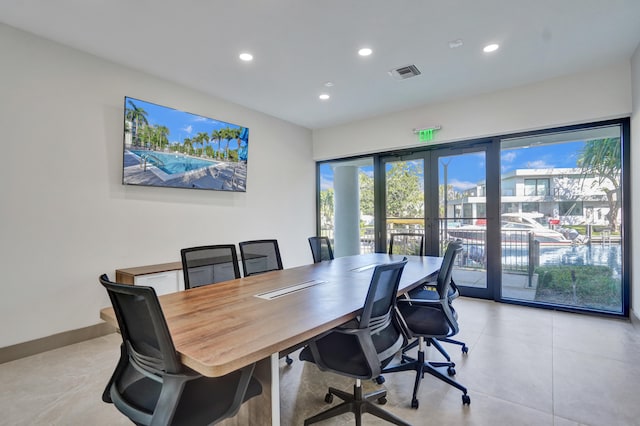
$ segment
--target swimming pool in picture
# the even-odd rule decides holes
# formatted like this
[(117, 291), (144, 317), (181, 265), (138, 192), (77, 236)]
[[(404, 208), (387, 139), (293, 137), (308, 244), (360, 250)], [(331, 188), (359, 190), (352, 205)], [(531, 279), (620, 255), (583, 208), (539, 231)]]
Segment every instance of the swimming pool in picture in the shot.
[(175, 175), (210, 167), (219, 163), (217, 161), (202, 159), (188, 156), (183, 154), (175, 153), (165, 153), (156, 151), (142, 150), (129, 150), (129, 152), (135, 155), (142, 161), (146, 160), (148, 164), (151, 164), (169, 175)]

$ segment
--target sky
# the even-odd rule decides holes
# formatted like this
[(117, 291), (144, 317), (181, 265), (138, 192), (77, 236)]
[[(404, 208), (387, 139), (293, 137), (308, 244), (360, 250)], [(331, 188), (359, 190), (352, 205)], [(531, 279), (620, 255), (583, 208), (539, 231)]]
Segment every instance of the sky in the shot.
[[(129, 99), (137, 106), (147, 112), (147, 119), (150, 125), (162, 125), (168, 128), (170, 131), (168, 138), (171, 144), (180, 143), (186, 138), (192, 138), (200, 132), (207, 132), (210, 136), (212, 131), (227, 127), (234, 128), (240, 128), (241, 126), (189, 113), (132, 98), (125, 98), (125, 107), (130, 109)], [(229, 149), (237, 149), (237, 140), (231, 140), (229, 144)], [(217, 143), (208, 143), (217, 149)], [(200, 144), (196, 144), (196, 148), (201, 148)]]
[[(549, 168), (574, 168), (584, 145), (583, 141), (533, 146), (525, 148), (510, 149), (501, 151), (501, 172), (505, 173), (518, 169)], [(440, 158), (439, 175), (442, 182), (443, 178), (444, 163), (448, 164), (447, 180), (458, 192), (474, 187), (485, 180), (484, 174), (486, 165), (484, 152), (480, 153), (471, 153), (449, 157)], [(321, 189), (331, 188), (333, 184), (333, 173), (329, 165), (323, 164), (321, 168)], [(373, 166), (368, 166), (360, 169), (369, 175), (373, 175)]]

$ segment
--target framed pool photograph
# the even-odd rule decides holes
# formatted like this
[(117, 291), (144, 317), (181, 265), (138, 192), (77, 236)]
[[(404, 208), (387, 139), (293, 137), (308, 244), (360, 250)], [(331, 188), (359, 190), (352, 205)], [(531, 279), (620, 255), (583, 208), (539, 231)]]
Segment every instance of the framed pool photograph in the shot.
[(242, 192), (246, 191), (249, 134), (249, 128), (163, 106), (129, 97), (124, 97), (123, 184)]

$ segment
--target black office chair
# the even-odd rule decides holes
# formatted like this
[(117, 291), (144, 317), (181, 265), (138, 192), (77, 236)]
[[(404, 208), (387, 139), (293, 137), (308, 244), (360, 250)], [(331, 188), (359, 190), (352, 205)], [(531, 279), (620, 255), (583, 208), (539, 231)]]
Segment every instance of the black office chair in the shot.
[(318, 263), (325, 260), (330, 260), (334, 259), (334, 256), (330, 241), (327, 237), (310, 237), (308, 238), (312, 253), (314, 263)]
[[(441, 337), (436, 339), (429, 339), (426, 341), (427, 345), (433, 345), (444, 357), (447, 361), (451, 361), (449, 354), (439, 342), (445, 342), (461, 346), (461, 350), (463, 354), (467, 354), (469, 349), (465, 342), (464, 342), (446, 337)], [(439, 296), (433, 281), (425, 285), (413, 290), (409, 294), (409, 298), (421, 300), (425, 299), (435, 301), (439, 300)], [(459, 291), (452, 278), (451, 280), (448, 294), (449, 304), (460, 295)], [(403, 353), (405, 353), (418, 345), (418, 341), (414, 340), (412, 343), (403, 349)]]
[(389, 247), (389, 254), (412, 255), (416, 255), (423, 256), (424, 252), (424, 234), (418, 233), (394, 233), (390, 234)]
[(300, 354), (300, 359), (314, 363), (323, 371), (329, 371), (357, 379), (352, 394), (330, 387), (325, 399), (327, 403), (332, 402), (334, 395), (345, 401), (340, 404), (305, 420), (304, 424), (309, 425), (350, 411), (355, 414), (356, 425), (360, 425), (362, 414), (368, 413), (398, 425), (407, 425), (407, 423), (370, 402), (375, 399), (380, 403), (386, 403), (386, 390), (380, 390), (366, 395), (362, 395), (361, 379), (370, 379), (378, 376), (382, 368), (390, 362), (406, 341), (394, 313), (396, 305), (395, 301), (401, 275), (407, 260), (377, 266), (373, 274), (362, 312), (357, 318), (340, 327), (336, 328), (313, 340)]
[(105, 274), (99, 278), (101, 284), (106, 288), (113, 306), (123, 340), (119, 362), (102, 395), (103, 401), (112, 404), (137, 425), (208, 425), (233, 416), (237, 413), (242, 403), (263, 392), (261, 385), (253, 376), (254, 364), (220, 377), (205, 377), (181, 364), (170, 334), (155, 291), (152, 287), (127, 285), (110, 282)]
[[(462, 249), (460, 242), (451, 242), (448, 246), (439, 272), (436, 284), (437, 292), (439, 296), (439, 300), (399, 298), (397, 302), (402, 321), (410, 338), (418, 338), (418, 355), (416, 360), (403, 353), (401, 365), (384, 368), (383, 373), (389, 373), (413, 370), (416, 374), (411, 405), (414, 409), (419, 407), (417, 396), (421, 380), (425, 372), (455, 387), (463, 392), (462, 399), (463, 404), (470, 404), (470, 398), (465, 387), (449, 377), (455, 375), (455, 364), (450, 362), (435, 362), (425, 361), (425, 355), (424, 351), (425, 339), (433, 339), (450, 337), (458, 333), (457, 315), (449, 302), (448, 293), (453, 265), (456, 257)], [(442, 373), (441, 369), (446, 369), (446, 373)]]
[(240, 274), (235, 245), (219, 245), (203, 246), (187, 248), (181, 250), (181, 255), (184, 278), (185, 289), (187, 289), (234, 279), (241, 278)]
[(243, 267), (244, 277), (275, 270), (282, 270), (283, 268), (278, 243), (276, 239), (269, 239), (265, 240), (257, 240), (240, 242), (239, 245)]
[[(409, 292), (409, 298), (414, 299), (424, 299), (436, 301), (440, 299), (436, 286), (437, 280), (437, 273), (432, 279), (429, 279), (427, 283)], [(448, 362), (451, 362), (451, 358), (445, 349), (439, 342), (445, 342), (461, 346), (461, 350), (463, 354), (467, 354), (469, 349), (464, 342), (446, 337), (442, 338), (432, 339), (425, 339), (425, 342), (428, 346), (433, 345), (443, 356)], [(455, 299), (461, 295), (452, 277), (451, 279), (448, 294), (449, 304)], [(403, 354), (419, 345), (417, 339), (403, 349)], [(460, 240), (456, 241), (461, 244)]]

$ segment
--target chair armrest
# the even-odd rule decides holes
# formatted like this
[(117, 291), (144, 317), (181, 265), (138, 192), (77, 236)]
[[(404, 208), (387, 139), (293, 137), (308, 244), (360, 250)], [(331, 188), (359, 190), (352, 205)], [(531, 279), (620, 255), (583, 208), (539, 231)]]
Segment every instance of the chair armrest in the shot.
[(443, 307), (443, 302), (448, 303), (448, 299), (444, 301), (440, 299), (435, 300), (423, 299), (400, 298), (398, 298), (396, 302), (408, 303), (412, 305), (418, 306), (433, 307)]
[[(351, 336), (356, 339), (364, 357), (372, 372), (371, 377), (376, 377), (381, 374), (381, 364), (369, 330), (368, 328), (359, 328), (345, 327), (343, 326), (335, 328), (325, 333), (308, 344), (316, 364), (321, 370), (336, 371), (325, 364), (320, 348), (318, 344), (323, 338), (331, 334), (339, 334)], [(371, 378), (369, 377), (362, 377), (365, 378)]]

